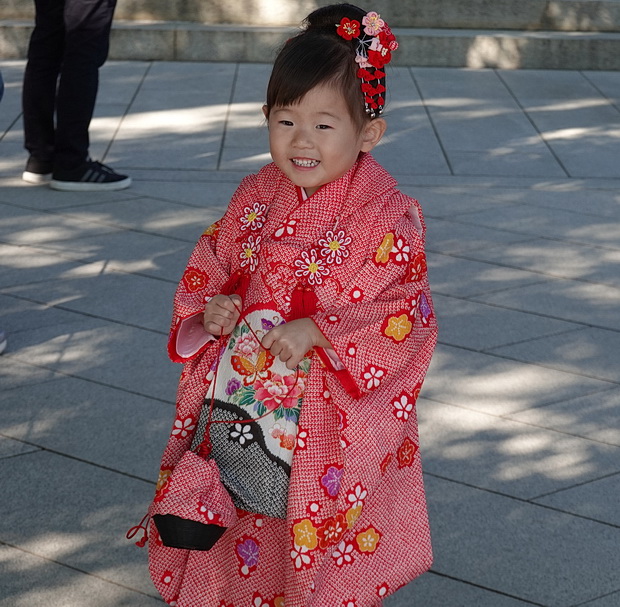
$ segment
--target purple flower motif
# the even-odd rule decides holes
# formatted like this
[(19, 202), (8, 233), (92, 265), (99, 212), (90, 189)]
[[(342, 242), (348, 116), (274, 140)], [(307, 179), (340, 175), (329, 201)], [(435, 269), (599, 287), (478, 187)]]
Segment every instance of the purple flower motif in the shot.
[(420, 301), (420, 310), (422, 314), (423, 319), (426, 320), (429, 318), (432, 312), (431, 308), (425, 294), (422, 293)]
[(237, 552), (240, 557), (248, 568), (254, 567), (258, 564), (259, 550), (258, 544), (252, 539), (249, 538), (237, 545)]
[(230, 396), (236, 392), (240, 387), (241, 389), (241, 383), (237, 378), (233, 378), (228, 381), (227, 386), (225, 392), (228, 396)]
[(321, 484), (326, 488), (327, 492), (331, 497), (335, 497), (338, 493), (340, 489), (340, 484), (343, 473), (343, 469), (332, 466), (330, 466), (327, 471), (325, 475), (321, 479)]

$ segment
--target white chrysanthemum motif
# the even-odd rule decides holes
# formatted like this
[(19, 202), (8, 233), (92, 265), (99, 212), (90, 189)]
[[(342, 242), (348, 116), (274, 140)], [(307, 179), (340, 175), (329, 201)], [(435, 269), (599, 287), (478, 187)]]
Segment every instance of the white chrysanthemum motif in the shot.
[(311, 285), (318, 285), (323, 283), (323, 276), (329, 275), (330, 271), (324, 260), (320, 257), (315, 249), (311, 249), (309, 253), (305, 251), (301, 253), (301, 259), (295, 260), (295, 265), (298, 269), (294, 272), (297, 277), (307, 277), (308, 281)]
[(319, 240), (319, 244), (322, 248), (320, 254), (324, 257), (328, 264), (334, 263), (341, 264), (343, 260), (349, 256), (349, 251), (347, 247), (351, 244), (352, 239), (345, 234), (344, 230), (340, 230), (337, 232), (331, 230), (326, 233), (325, 237)]

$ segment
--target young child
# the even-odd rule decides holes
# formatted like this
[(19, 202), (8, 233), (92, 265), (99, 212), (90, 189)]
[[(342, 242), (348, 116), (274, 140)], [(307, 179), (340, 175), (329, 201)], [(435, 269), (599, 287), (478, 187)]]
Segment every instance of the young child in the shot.
[(320, 8), (307, 17), (304, 30), (286, 43), (275, 61), (264, 107), (273, 162), (241, 182), (224, 217), (206, 230), (192, 254), (176, 294), (169, 350), (172, 360), (184, 363), (175, 418), (150, 514), (168, 514), (228, 528), (209, 551), (165, 547), (155, 525), (151, 525), (150, 568), (154, 584), (169, 605), (191, 607), (372, 607), (430, 567), (432, 556), (418, 445), (415, 405), (436, 341), (436, 325), (428, 286), (424, 250), (424, 224), (418, 203), (397, 190), (395, 180), (368, 154), (384, 135), (385, 67), (398, 43), (379, 15), (345, 3)]

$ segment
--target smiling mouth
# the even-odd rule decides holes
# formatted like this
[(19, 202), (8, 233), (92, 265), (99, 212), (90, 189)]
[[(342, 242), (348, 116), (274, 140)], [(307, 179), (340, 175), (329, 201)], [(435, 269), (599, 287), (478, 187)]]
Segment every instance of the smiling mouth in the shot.
[(317, 167), (320, 163), (320, 161), (311, 159), (303, 159), (293, 158), (292, 161), (296, 166), (307, 168)]

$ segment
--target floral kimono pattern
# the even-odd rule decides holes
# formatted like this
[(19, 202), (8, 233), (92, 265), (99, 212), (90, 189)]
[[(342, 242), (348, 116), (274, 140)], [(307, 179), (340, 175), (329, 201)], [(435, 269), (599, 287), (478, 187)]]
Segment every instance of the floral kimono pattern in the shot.
[[(259, 435), (275, 462), (285, 452), (292, 454), (284, 519), (240, 506), (237, 519), (209, 552), (187, 551), (164, 547), (153, 524), (150, 528), (149, 557), (152, 580), (168, 604), (179, 607), (371, 607), (431, 567), (432, 555), (421, 467), (415, 405), (436, 341), (437, 329), (427, 278), (424, 244), (425, 229), (419, 204), (396, 189), (395, 180), (368, 154), (364, 154), (343, 177), (306, 198), (272, 163), (242, 181), (223, 218), (207, 230), (195, 247), (177, 290), (169, 344), (170, 358), (184, 364), (177, 395), (176, 415), (164, 454), (155, 498), (165, 492), (172, 469), (192, 444), (204, 402), (213, 383), (215, 363), (224, 349), (215, 396), (237, 414), (257, 417), (271, 410), (274, 416), (244, 424), (214, 424), (227, 441), (236, 441), (241, 449)], [(252, 343), (242, 321), (230, 338), (209, 339), (199, 323), (206, 298), (222, 293), (238, 293), (243, 301), (243, 315), (256, 332), (269, 328), (261, 323), (311, 317), (333, 347), (329, 351), (316, 347), (300, 367), (298, 392), (285, 404), (269, 397), (290, 383)]]

